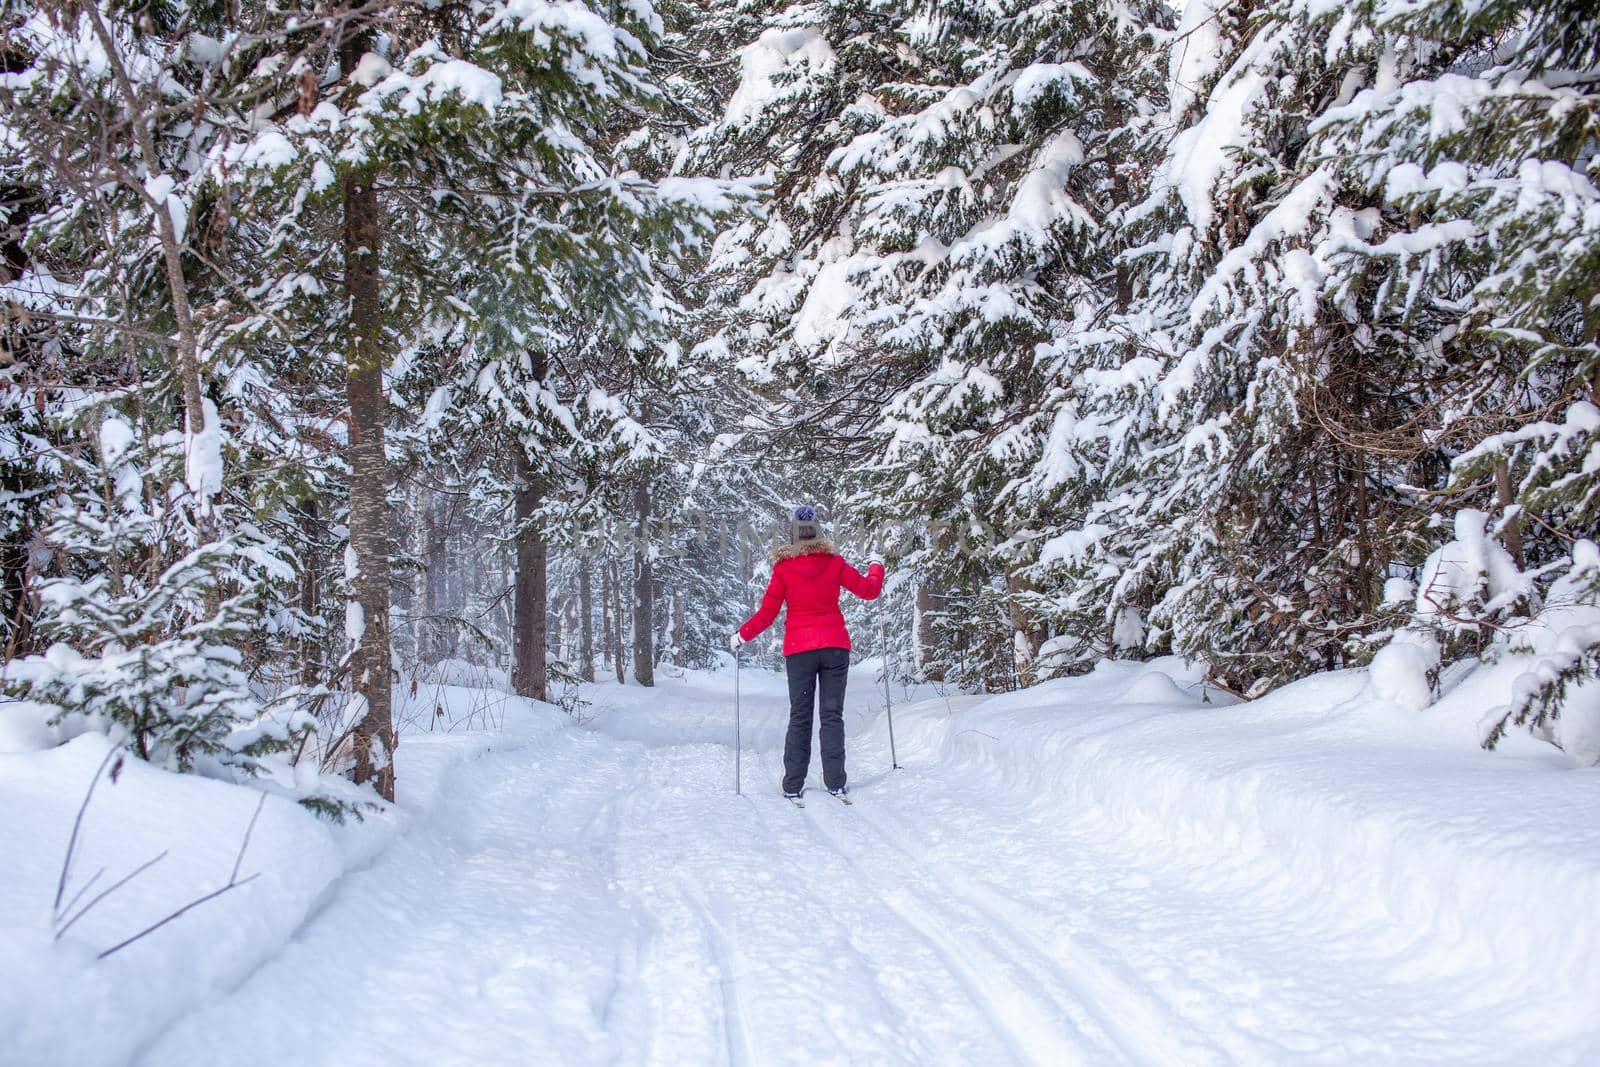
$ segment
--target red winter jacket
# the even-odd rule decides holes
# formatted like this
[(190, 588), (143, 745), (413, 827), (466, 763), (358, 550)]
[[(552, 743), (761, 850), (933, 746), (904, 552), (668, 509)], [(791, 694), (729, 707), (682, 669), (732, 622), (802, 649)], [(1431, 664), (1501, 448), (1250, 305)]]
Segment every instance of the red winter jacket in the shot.
[(884, 581), (884, 569), (880, 563), (871, 563), (864, 577), (834, 552), (830, 541), (819, 540), (794, 546), (794, 554), (778, 560), (758, 610), (739, 630), (740, 637), (749, 642), (773, 623), (781, 606), (787, 605), (783, 654), (789, 655), (821, 648), (851, 648), (851, 644), (838, 603), (841, 588), (865, 600), (878, 598)]

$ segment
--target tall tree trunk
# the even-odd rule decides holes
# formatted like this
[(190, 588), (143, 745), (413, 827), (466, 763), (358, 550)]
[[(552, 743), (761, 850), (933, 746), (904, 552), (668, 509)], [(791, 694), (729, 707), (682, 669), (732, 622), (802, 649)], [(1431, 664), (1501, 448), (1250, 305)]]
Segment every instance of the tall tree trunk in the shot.
[(613, 642), (615, 674), (619, 684), (625, 683), (626, 679), (624, 662), (626, 645), (625, 638), (625, 619), (623, 586), (620, 563), (614, 560), (611, 564), (611, 585), (613, 594), (612, 613), (614, 631)]
[(445, 653), (440, 619), (446, 609), (446, 532), (441, 521), (439, 495), (428, 492), (423, 509), (423, 552), (425, 562), (423, 620), (422, 632), (424, 636), (422, 657), (426, 662), (437, 663)]
[(687, 667), (685, 598), (681, 590), (674, 593), (672, 597), (672, 644), (674, 652), (674, 663), (680, 667)]
[[(1516, 502), (1511, 482), (1508, 461), (1501, 455), (1494, 460), (1493, 469), (1497, 507), (1502, 515)], [(1505, 547), (1520, 570), (1524, 565), (1524, 548), (1521, 527), (1521, 516), (1506, 524), (1504, 535)]]
[[(157, 149), (153, 122), (144, 109), (164, 103), (156, 99), (146, 100), (136, 90), (124, 64), (118, 44), (113, 39), (95, 5), (83, 9), (126, 103), (128, 126), (133, 133), (146, 173), (142, 180), (132, 177), (128, 179), (153, 213), (178, 340), (177, 369), (186, 417), (186, 470), (192, 488), (197, 491), (196, 530), (200, 543), (208, 543), (214, 535), (209, 496), (222, 488), (208, 479), (197, 485), (194, 451), (198, 437), (208, 429), (200, 382), (199, 345), (182, 259), (183, 246), (165, 198), (158, 201), (149, 192), (165, 175)], [(220, 594), (214, 590), (207, 593), (208, 612), (215, 612)]]
[[(464, 609), (467, 603), (466, 588), (466, 569), (457, 558), (455, 546), (471, 538), (471, 530), (457, 527), (459, 519), (454, 502), (446, 498), (444, 506), (444, 530), (440, 545), (442, 608), (443, 615), (452, 619), (449, 623), (441, 623), (442, 653), (449, 658), (457, 658), (461, 653), (459, 646), (462, 628), (453, 622), (458, 609)], [(503, 577), (508, 568), (501, 566), (498, 573)]]
[(931, 663), (937, 646), (937, 638), (934, 619), (938, 606), (936, 596), (926, 583), (919, 583), (916, 589), (915, 606), (915, 668), (918, 676), (929, 681), (943, 681), (943, 671)]
[(1370, 617), (1375, 609), (1377, 600), (1373, 562), (1371, 523), (1365, 456), (1354, 454), (1355, 468), (1358, 529), (1357, 545), (1358, 551), (1357, 568), (1360, 584), (1360, 602), (1359, 607), (1362, 617)]
[(606, 560), (600, 564), (602, 612), (601, 627), (601, 653), (604, 663), (609, 664), (611, 660), (614, 634), (611, 618), (613, 597), (610, 561)]
[(512, 447), (513, 455), (516, 534), (516, 568), (513, 597), (513, 689), (517, 694), (541, 701), (548, 700), (547, 628), (547, 545), (531, 521), (542, 502), (545, 488), (542, 476), (534, 470), (521, 443), (514, 440)]
[(1028, 591), (1026, 583), (1013, 572), (1007, 571), (1005, 577), (1008, 594), (1007, 600), (1013, 627), (1013, 650), (1018, 684), (1025, 687), (1035, 682), (1035, 665), (1039, 651), (1042, 646), (1042, 636), (1035, 627), (1020, 602), (1020, 595)]
[[(320, 585), (319, 581), (322, 555), (318, 547), (321, 543), (321, 534), (317, 522), (317, 505), (314, 498), (307, 498), (300, 507), (299, 526), (307, 548), (301, 559), (299, 609), (309, 618), (314, 618), (321, 613)], [(323, 649), (314, 636), (307, 636), (299, 642), (301, 679), (304, 685), (313, 686), (323, 681)]]
[[(421, 660), (420, 651), (421, 643), (418, 620), (423, 595), (418, 585), (419, 577), (414, 570), (407, 569), (391, 590), (391, 612), (403, 621), (400, 630), (391, 632), (392, 658), (399, 664), (418, 664)], [(389, 539), (400, 554), (409, 559), (416, 559), (422, 548), (420, 531), (412, 518), (419, 509), (425, 490), (419, 486), (406, 489), (404, 502), (400, 508), (391, 509)]]
[[(375, 186), (371, 175), (348, 173), (342, 178), (344, 275), (348, 304), (346, 351), (346, 395), (349, 407), (348, 444), (349, 468), (349, 544), (356, 570), (353, 581), (354, 611), (347, 616), (347, 628), (356, 645), (351, 667), (356, 691), (366, 704), (353, 729), (356, 783), (372, 782), (384, 799), (393, 800), (395, 735), (392, 722), (391, 653), (389, 634), (389, 524), (387, 510), (388, 475), (385, 452), (386, 399), (383, 392), (382, 314), (380, 284), (380, 214)], [(364, 35), (356, 33), (341, 42), (340, 59), (345, 72), (353, 71), (367, 48)]]
[(586, 554), (579, 557), (579, 640), (580, 678), (591, 683), (595, 680), (594, 655), (593, 609), (590, 559)]
[(654, 590), (649, 538), (650, 497), (647, 483), (641, 481), (635, 491), (635, 502), (638, 525), (635, 553), (634, 614), (634, 674), (636, 682), (645, 686), (653, 686), (654, 642)]
[[(1363, 618), (1370, 618), (1376, 608), (1380, 593), (1379, 570), (1375, 565), (1374, 542), (1368, 484), (1368, 454), (1361, 452), (1351, 452), (1349, 465), (1356, 480), (1356, 500), (1358, 527), (1357, 545), (1358, 551), (1357, 568), (1360, 584), (1360, 597), (1359, 610)], [(1354, 386), (1351, 402), (1352, 409), (1366, 417), (1365, 376), (1358, 373), (1353, 376)]]

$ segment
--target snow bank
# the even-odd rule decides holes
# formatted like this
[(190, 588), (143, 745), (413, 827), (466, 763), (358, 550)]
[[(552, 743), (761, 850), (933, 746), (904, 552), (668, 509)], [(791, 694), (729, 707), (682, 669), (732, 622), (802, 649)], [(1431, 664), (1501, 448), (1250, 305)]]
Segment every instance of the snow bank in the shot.
[[(174, 774), (128, 757), (114, 780), (102, 774), (83, 818), (60, 909), (54, 905), (63, 861), (83, 797), (111, 746), (106, 736), (93, 732), (41, 752), (37, 716), (19, 702), (0, 703), (0, 853), (7, 861), (0, 868), (0, 1062), (9, 1067), (92, 1067), (129, 1062), (177, 1020), (234, 988), (281, 949), (326, 902), (343, 873), (366, 865), (422, 812), (437, 804), (453, 769), (490, 751), (517, 747), (572, 724), (559, 709), (493, 691), (443, 685), (397, 696), (396, 715), (423, 724), (405, 735), (397, 751), (398, 806), (336, 826), (286, 798), (194, 775)], [(231, 880), (237, 859), (240, 884), (190, 911), (103, 961), (97, 955)], [(57, 929), (96, 895), (158, 855), (161, 859), (100, 902), (55, 940)], [(426, 720), (438, 708), (440, 725), (428, 733)], [(248, 828), (248, 848), (238, 854)]]
[[(1143, 664), (1106, 662), (1087, 676), (1050, 682), (1020, 692), (970, 702), (927, 701), (895, 709), (895, 728), (903, 764), (938, 760), (1056, 816), (1094, 825), (1096, 835), (1157, 856), (1202, 880), (1249, 870), (1256, 881), (1280, 884), (1304, 909), (1371, 917), (1374, 931), (1398, 926), (1416, 939), (1409, 959), (1419, 972), (1452, 976), (1472, 968), (1495, 975), (1494, 1006), (1541, 1035), (1594, 1033), (1593, 1005), (1600, 999), (1600, 926), (1594, 919), (1600, 885), (1600, 773), (1571, 769), (1571, 760), (1527, 737), (1509, 738), (1495, 754), (1480, 750), (1472, 716), (1439, 710), (1411, 712), (1374, 694), (1394, 688), (1408, 704), (1405, 664), (1383, 666), (1375, 680), (1361, 670), (1318, 675), (1245, 705), (1206, 695), (1195, 674), (1173, 660)], [(876, 735), (887, 733), (881, 716), (871, 726)]]
[[(118, 1064), (193, 1004), (239, 981), (293, 933), (352, 855), (330, 827), (290, 800), (267, 796), (239, 867), (239, 878), (255, 877), (101, 961), (96, 956), (191, 901), (227, 885), (261, 793), (191, 775), (172, 774), (131, 758), (125, 760), (115, 781), (102, 776), (83, 819), (60, 910), (53, 905), (74, 817), (111, 744), (101, 734), (87, 734), (50, 751), (0, 755), (0, 854), (7, 858), (0, 889), (0, 1058), (11, 1065)], [(103, 890), (162, 853), (165, 857), (85, 913), (57, 942), (52, 938), (68, 918)]]

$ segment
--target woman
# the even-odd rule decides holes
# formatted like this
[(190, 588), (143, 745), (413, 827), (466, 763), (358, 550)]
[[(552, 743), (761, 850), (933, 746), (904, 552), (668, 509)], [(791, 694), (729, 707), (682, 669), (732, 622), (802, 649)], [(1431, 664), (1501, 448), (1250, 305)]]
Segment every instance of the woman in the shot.
[(735, 653), (773, 623), (781, 606), (787, 604), (783, 647), (790, 699), (790, 719), (785, 740), (783, 793), (797, 800), (803, 793), (809, 763), (814, 699), (820, 686), (820, 746), (825, 787), (836, 796), (846, 795), (843, 708), (851, 644), (838, 603), (841, 587), (866, 600), (876, 599), (881, 591), (885, 573), (881, 562), (871, 562), (864, 577), (835, 552), (832, 541), (823, 537), (812, 506), (800, 506), (792, 514), (789, 543), (773, 551), (774, 566), (769, 584), (756, 613), (729, 640)]

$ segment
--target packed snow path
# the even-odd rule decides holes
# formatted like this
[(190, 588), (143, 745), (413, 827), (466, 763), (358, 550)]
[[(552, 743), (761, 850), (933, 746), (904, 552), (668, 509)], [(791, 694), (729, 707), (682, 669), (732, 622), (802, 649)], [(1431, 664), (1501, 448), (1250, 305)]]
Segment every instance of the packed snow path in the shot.
[(855, 673), (847, 713), (854, 806), (846, 808), (815, 788), (800, 811), (778, 794), (784, 699), (780, 677), (744, 671), (744, 793), (733, 796), (731, 673), (668, 680), (657, 690), (596, 686), (592, 720), (580, 728), (550, 727), (448, 767), (426, 733), (404, 741), (401, 781), (430, 782), (407, 833), (368, 869), (351, 874), (283, 952), (229, 994), (187, 1017), (141, 1055), (147, 1065), (204, 1062), (287, 1065), (610, 1064), (1116, 1065), (1509, 1063), (1537, 1050), (1544, 1063), (1581, 1062), (1585, 1050), (1548, 1033), (1516, 1032), (1542, 996), (1489, 960), (1443, 956), (1377, 906), (1362, 911), (1298, 885), (1285, 867), (1221, 855), (1204, 871), (1103, 830), (1103, 824), (916, 752), (892, 773), (880, 730), (863, 728), (882, 711), (870, 672)]

